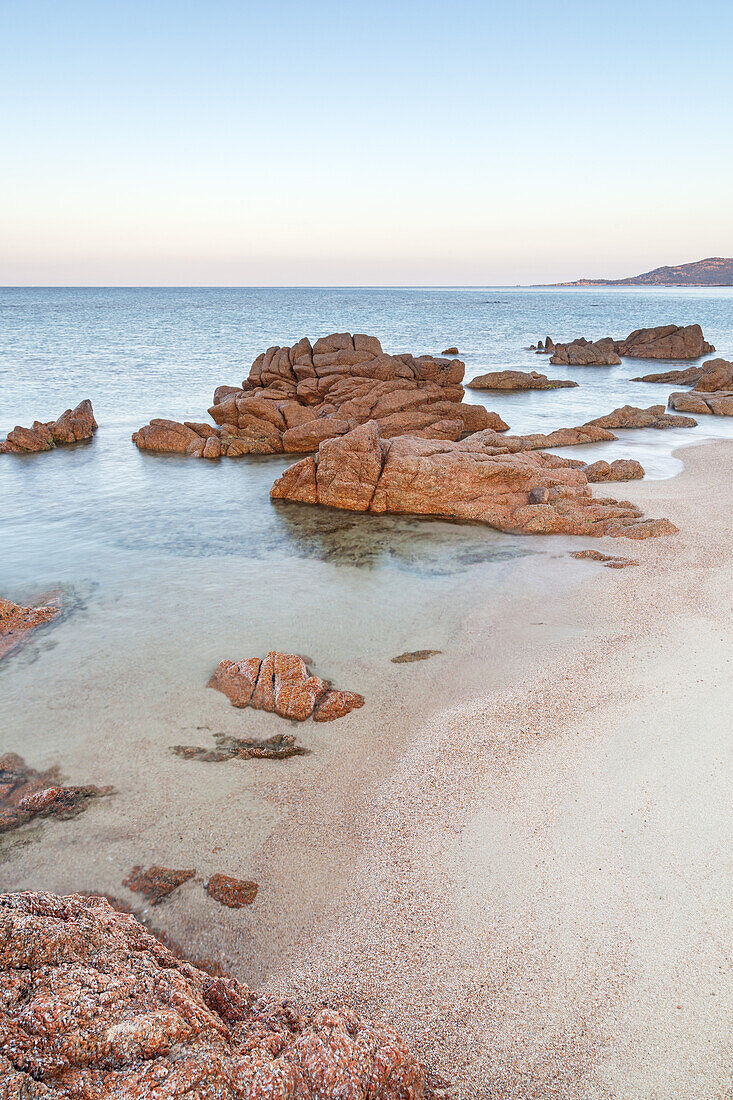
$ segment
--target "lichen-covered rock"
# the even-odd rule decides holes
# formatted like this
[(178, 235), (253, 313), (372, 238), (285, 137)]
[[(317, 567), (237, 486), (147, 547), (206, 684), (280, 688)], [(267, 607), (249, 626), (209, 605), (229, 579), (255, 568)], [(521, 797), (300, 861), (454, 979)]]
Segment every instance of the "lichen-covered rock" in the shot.
[(608, 414), (589, 421), (589, 425), (610, 429), (643, 428), (665, 429), (694, 427), (696, 422), (693, 418), (682, 416), (676, 416), (666, 413), (663, 405), (655, 405), (643, 410), (629, 405), (625, 405)]
[(264, 659), (251, 658), (238, 662), (224, 660), (218, 665), (209, 682), (208, 686), (224, 693), (236, 707), (252, 706), (292, 720), (303, 721), (312, 715), (316, 721), (326, 721), (341, 717), (350, 711), (363, 706), (364, 698), (354, 692), (332, 691), (328, 682), (311, 675), (303, 658), (298, 655), (270, 651)]
[(714, 347), (705, 340), (699, 324), (684, 326), (669, 325), (635, 330), (624, 340), (615, 342), (615, 349), (618, 355), (625, 357), (648, 359), (692, 360), (715, 351)]
[(307, 1009), (257, 994), (231, 978), (210, 975), (177, 958), (130, 915), (116, 911), (105, 899), (32, 893), (0, 894), (0, 991), (2, 995), (2, 1096), (70, 1100), (101, 1100), (105, 1097), (133, 1100), (173, 1100), (184, 1096), (204, 1100), (311, 1100), (337, 1097), (376, 1100), (430, 1100), (435, 1095), (426, 1072), (396, 1033), (373, 1025), (350, 1010)]
[(613, 338), (607, 337), (597, 341), (589, 341), (584, 338), (580, 338), (568, 343), (557, 344), (550, 348), (544, 348), (545, 352), (552, 351), (551, 364), (555, 365), (576, 366), (601, 366), (618, 365), (621, 361), (614, 347)]
[(32, 632), (39, 627), (53, 620), (59, 613), (61, 609), (60, 601), (34, 608), (24, 607), (7, 600), (0, 599), (0, 660), (8, 655), (27, 641)]
[(74, 409), (68, 409), (55, 421), (43, 423), (35, 420), (31, 428), (16, 426), (7, 436), (4, 442), (0, 443), (0, 453), (15, 454), (25, 454), (53, 450), (56, 446), (69, 445), (91, 439), (98, 426), (94, 416), (91, 401), (85, 399)]
[(386, 355), (376, 337), (343, 333), (318, 339), (313, 346), (306, 337), (291, 347), (274, 347), (257, 357), (241, 387), (218, 386), (209, 412), (217, 426), (157, 419), (133, 434), (133, 441), (141, 450), (177, 453), (203, 458), (233, 457), (245, 454), (300, 453), (315, 451), (323, 440), (338, 437), (370, 419), (377, 421), (385, 438), (409, 433), (434, 438), (457, 439), (467, 433), (490, 427), (498, 431), (508, 428), (500, 417), (482, 407), (463, 404), (464, 365), (460, 360), (405, 353)]
[(540, 390), (548, 390), (560, 388), (577, 387), (577, 382), (567, 380), (549, 379), (544, 375), (536, 371), (528, 372), (509, 370), (491, 372), (478, 376), (466, 383), (468, 388), (482, 390), (505, 391)]
[(342, 438), (323, 443), (317, 455), (301, 460), (283, 474), (270, 491), (272, 498), (318, 504), (372, 513), (420, 514), (484, 522), (500, 530), (542, 534), (556, 533), (643, 538), (676, 532), (676, 528), (667, 520), (643, 520), (640, 510), (628, 502), (594, 498), (580, 463), (564, 461), (560, 456), (522, 451), (497, 453), (494, 432), (479, 433), (460, 442), (431, 441), (411, 437), (383, 440), (375, 423), (367, 423)]

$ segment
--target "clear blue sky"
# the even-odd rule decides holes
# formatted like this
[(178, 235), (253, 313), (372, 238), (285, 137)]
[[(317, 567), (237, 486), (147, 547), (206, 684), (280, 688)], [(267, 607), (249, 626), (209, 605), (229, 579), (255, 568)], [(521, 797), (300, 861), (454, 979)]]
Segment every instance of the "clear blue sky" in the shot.
[(509, 283), (624, 274), (713, 255), (733, 255), (733, 2), (665, 0), (479, 2), (296, 2), (245, 3), (175, 0), (0, 0), (1, 175), (0, 179), (0, 284), (396, 284)]

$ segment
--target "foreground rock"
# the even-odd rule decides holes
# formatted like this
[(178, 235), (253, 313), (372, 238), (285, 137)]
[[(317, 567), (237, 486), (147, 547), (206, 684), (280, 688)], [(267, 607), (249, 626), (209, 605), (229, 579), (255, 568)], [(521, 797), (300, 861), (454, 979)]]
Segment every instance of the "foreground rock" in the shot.
[(429, 1076), (396, 1033), (376, 1027), (350, 1010), (307, 1009), (255, 993), (232, 978), (211, 975), (177, 958), (130, 915), (116, 911), (105, 899), (30, 893), (0, 894), (0, 933), (2, 940), (3, 1043), (0, 1055), (0, 1095), (11, 1097), (86, 1100), (108, 1097), (171, 1100), (185, 1096), (221, 1100), (308, 1100), (338, 1096), (378, 1100), (432, 1100), (436, 1095)]
[(250, 658), (237, 663), (225, 660), (220, 663), (211, 678), (208, 686), (224, 693), (235, 707), (251, 707), (265, 710), (291, 720), (303, 721), (312, 716), (315, 721), (331, 721), (363, 706), (364, 698), (353, 692), (333, 690), (328, 682), (311, 675), (303, 659), (297, 655), (271, 651), (264, 659)]
[(557, 456), (543, 453), (496, 453), (494, 446), (495, 433), (479, 433), (461, 442), (434, 441), (408, 437), (384, 441), (375, 422), (354, 429), (347, 437), (322, 443), (317, 456), (310, 456), (288, 469), (272, 488), (270, 497), (373, 513), (419, 514), (483, 522), (504, 531), (544, 534), (557, 533), (641, 538), (674, 533), (676, 529), (668, 520), (643, 520), (640, 510), (628, 502), (594, 498), (583, 470)]
[(454, 440), (468, 433), (489, 427), (505, 431), (507, 426), (498, 415), (481, 407), (463, 404), (464, 365), (460, 360), (407, 354), (386, 355), (376, 337), (343, 333), (321, 338), (312, 345), (306, 337), (291, 347), (273, 347), (258, 357), (241, 387), (219, 386), (215, 392), (213, 405), (208, 411), (217, 425), (156, 419), (133, 434), (133, 441), (142, 450), (214, 459), (250, 454), (303, 453), (316, 450), (323, 440), (339, 436), (369, 420), (377, 421), (385, 438), (406, 434)]
[(31, 428), (16, 426), (7, 436), (4, 442), (0, 443), (0, 453), (15, 454), (25, 454), (53, 450), (56, 446), (69, 445), (91, 439), (98, 426), (94, 417), (91, 401), (83, 400), (75, 409), (68, 409), (55, 421), (43, 423), (35, 420)]
[(627, 405), (615, 410), (611, 413), (597, 418), (588, 422), (589, 425), (610, 429), (641, 428), (667, 429), (672, 428), (687, 428), (696, 426), (696, 421), (690, 417), (682, 416), (676, 416), (666, 413), (664, 405), (657, 405), (642, 409)]
[(66, 786), (61, 783), (58, 768), (53, 768), (41, 773), (29, 767), (21, 757), (14, 753), (8, 753), (0, 756), (0, 834), (12, 831), (38, 818), (54, 817), (64, 820), (75, 817), (84, 811), (91, 800), (113, 793), (113, 787), (81, 786)]
[(624, 340), (616, 342), (615, 349), (619, 356), (634, 358), (651, 359), (673, 359), (682, 360), (695, 359), (715, 351), (714, 347), (705, 340), (699, 324), (684, 326), (671, 325), (635, 330)]
[(8, 655), (26, 642), (33, 631), (53, 619), (60, 613), (61, 607), (59, 602), (34, 608), (28, 608), (0, 598), (0, 660)]
[(553, 365), (584, 366), (602, 366), (617, 365), (621, 363), (621, 359), (615, 350), (613, 338), (608, 337), (594, 342), (581, 338), (568, 343), (554, 345), (552, 357), (550, 361)]
[(560, 388), (577, 387), (577, 382), (566, 380), (549, 379), (544, 375), (535, 371), (529, 372), (507, 370), (486, 373), (477, 377), (466, 383), (468, 388), (482, 390), (505, 391), (538, 390), (548, 390)]

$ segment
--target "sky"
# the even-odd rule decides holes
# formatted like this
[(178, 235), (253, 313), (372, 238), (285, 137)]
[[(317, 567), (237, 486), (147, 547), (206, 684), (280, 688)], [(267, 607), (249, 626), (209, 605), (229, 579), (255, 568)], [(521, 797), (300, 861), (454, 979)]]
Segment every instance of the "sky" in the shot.
[(169, 0), (0, 0), (0, 285), (462, 285), (509, 284), (629, 275), (662, 265), (733, 254), (733, 85), (730, 78), (733, 5), (729, 0), (641, 0), (600, 3), (595, 0), (466, 0), (409, 2)]

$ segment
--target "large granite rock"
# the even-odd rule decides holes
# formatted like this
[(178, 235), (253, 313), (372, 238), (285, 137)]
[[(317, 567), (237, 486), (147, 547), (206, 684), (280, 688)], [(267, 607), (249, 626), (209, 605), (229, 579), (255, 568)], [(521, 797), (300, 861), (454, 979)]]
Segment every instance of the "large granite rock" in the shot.
[(60, 445), (69, 445), (91, 439), (98, 426), (94, 416), (91, 402), (87, 398), (74, 409), (68, 409), (55, 421), (43, 423), (36, 420), (30, 428), (17, 426), (8, 434), (4, 442), (0, 443), (0, 453), (13, 454), (25, 454), (51, 450)]
[(689, 367), (684, 369), (649, 374), (632, 378), (631, 381), (639, 382), (658, 383), (670, 383), (693, 386), (702, 376), (705, 370), (705, 365)]
[(684, 326), (669, 325), (652, 328), (635, 330), (624, 340), (616, 342), (615, 349), (619, 356), (647, 359), (669, 359), (684, 360), (695, 359), (715, 351), (714, 347), (705, 340), (699, 324)]
[(24, 607), (0, 598), (0, 660), (24, 643), (33, 631), (40, 626), (49, 622), (59, 614), (61, 606), (59, 601), (43, 606), (32, 608)]
[(588, 426), (595, 426), (608, 429), (637, 428), (650, 428), (661, 429), (694, 427), (696, 422), (692, 417), (668, 415), (663, 405), (657, 405), (642, 409), (627, 405), (615, 410), (609, 414), (597, 418), (588, 422)]
[(559, 456), (533, 452), (497, 453), (494, 432), (476, 434), (460, 442), (426, 440), (413, 437), (382, 440), (377, 423), (369, 422), (342, 438), (322, 443), (317, 455), (305, 458), (287, 470), (271, 489), (271, 498), (317, 504), (371, 513), (419, 514), (483, 522), (500, 530), (541, 534), (560, 533), (597, 536), (606, 535), (639, 538), (674, 533), (676, 529), (668, 520), (642, 520), (640, 510), (628, 502), (594, 498), (585, 475), (576, 462), (567, 462)]
[(235, 707), (251, 707), (268, 711), (288, 719), (302, 721), (312, 716), (315, 721), (329, 721), (343, 716), (352, 710), (362, 707), (365, 699), (355, 692), (333, 690), (328, 682), (316, 676), (311, 675), (303, 658), (298, 655), (272, 651), (263, 659), (251, 658), (236, 662), (225, 660), (218, 665), (207, 686), (223, 692)]
[(337, 1097), (376, 1100), (430, 1100), (437, 1095), (428, 1074), (396, 1033), (373, 1025), (349, 1009), (306, 1008), (258, 994), (231, 978), (213, 976), (179, 959), (130, 915), (115, 910), (105, 899), (34, 893), (0, 894), (2, 1023), (3, 1039), (0, 1049), (0, 1097), (30, 1100), (100, 1100), (104, 1097), (132, 1100), (173, 1100), (184, 1096), (204, 1100), (311, 1100)]
[(535, 371), (529, 372), (507, 370), (491, 372), (478, 376), (466, 383), (467, 388), (482, 390), (505, 391), (540, 390), (546, 390), (571, 387), (577, 387), (577, 382), (566, 380), (549, 379), (544, 375)]
[(704, 393), (728, 393), (733, 391), (733, 362), (719, 358), (714, 360), (710, 360), (703, 364), (701, 376), (695, 382), (693, 391)]
[(681, 412), (701, 415), (733, 416), (733, 391), (729, 392), (712, 393), (698, 392), (694, 390), (670, 394), (669, 406)]
[(594, 342), (581, 338), (569, 343), (554, 345), (553, 352), (550, 362), (554, 365), (585, 366), (606, 366), (620, 364), (621, 360), (615, 350), (613, 338), (608, 337)]
[(490, 427), (500, 431), (508, 427), (498, 415), (481, 407), (463, 403), (464, 364), (460, 360), (407, 354), (386, 355), (376, 337), (343, 333), (321, 338), (312, 345), (307, 337), (291, 347), (274, 347), (257, 357), (241, 387), (221, 386), (214, 393), (214, 403), (209, 412), (218, 427), (192, 422), (179, 423), (158, 418), (132, 435), (133, 441), (141, 450), (176, 453), (211, 459), (245, 454), (302, 453), (316, 450), (322, 441), (336, 437), (369, 420), (376, 420), (385, 439), (408, 433), (430, 438), (455, 440), (468, 433)]

